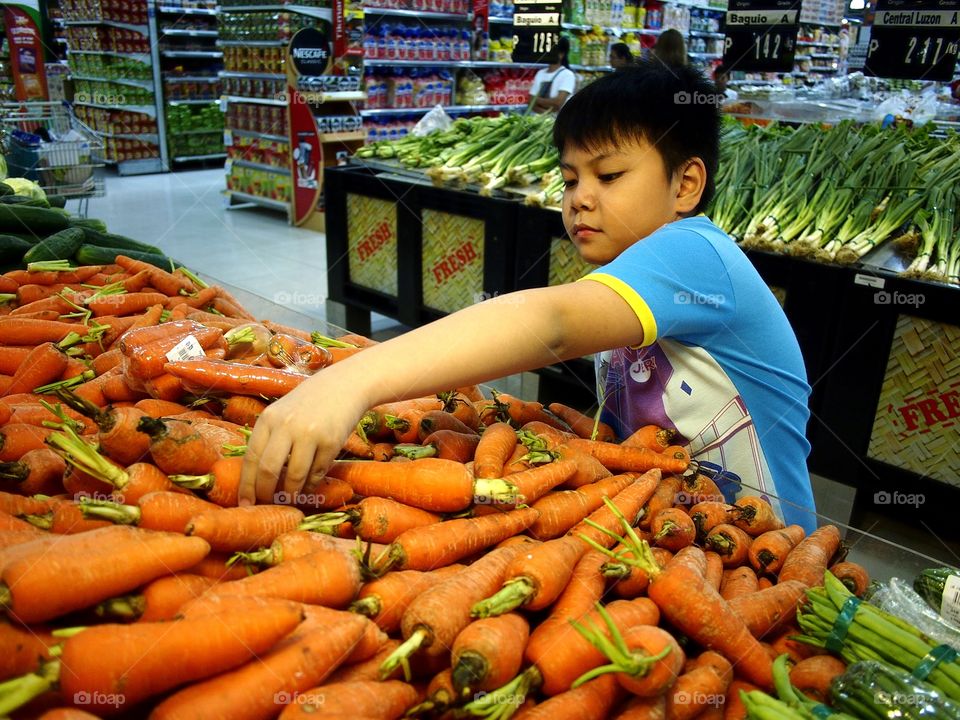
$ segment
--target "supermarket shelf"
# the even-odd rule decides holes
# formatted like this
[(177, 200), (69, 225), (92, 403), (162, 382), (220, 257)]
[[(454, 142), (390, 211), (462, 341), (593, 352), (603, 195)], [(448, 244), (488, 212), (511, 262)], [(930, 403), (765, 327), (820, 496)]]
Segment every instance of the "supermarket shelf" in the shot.
[(724, 55), (721, 53), (710, 53), (692, 52), (688, 52), (688, 56), (692, 58), (705, 59), (719, 59)]
[(214, 30), (197, 30), (166, 28), (161, 28), (160, 31), (161, 35), (173, 37), (218, 37), (218, 31)]
[(74, 105), (110, 110), (116, 110), (144, 114), (152, 117), (156, 117), (156, 107), (145, 105), (141, 106), (137, 105), (113, 105), (76, 101), (75, 100)]
[(189, 162), (222, 159), (226, 159), (226, 153), (212, 153), (214, 154), (187, 156), (179, 156), (171, 158), (173, 162)]
[(839, 48), (839, 43), (830, 43), (814, 41), (798, 41), (797, 44), (800, 47), (826, 47)]
[(629, 28), (625, 27), (620, 30), (625, 33), (631, 33), (636, 35), (649, 36), (658, 36), (662, 33), (662, 29), (640, 28)]
[(227, 96), (222, 96), (221, 101), (240, 103), (244, 103), (268, 105), (285, 107), (287, 104), (285, 101), (266, 98), (255, 98), (229, 95)]
[(67, 51), (68, 55), (91, 55), (117, 57), (123, 58), (132, 59), (145, 64), (150, 65), (151, 58), (149, 53), (130, 53), (101, 50), (71, 50)]
[(233, 135), (248, 137), (278, 142), (289, 142), (289, 138), (287, 136), (263, 133), (252, 131), (228, 128), (224, 130), (224, 134), (229, 133)]
[(99, 137), (111, 139), (141, 140), (146, 144), (159, 144), (159, 137), (157, 133), (109, 133), (93, 130), (92, 132)]
[(278, 40), (252, 40), (218, 40), (216, 44), (219, 47), (284, 47), (288, 45), (288, 41)]
[(236, 166), (259, 170), (287, 176), (291, 175), (291, 172), (289, 168), (277, 167), (245, 160), (238, 159), (234, 159), (229, 162)]
[(712, 39), (725, 39), (725, 33), (716, 32), (712, 32), (691, 30), (688, 33), (689, 36), (694, 37), (700, 37)]
[(711, 11), (721, 13), (727, 11), (727, 6), (725, 5), (721, 7), (714, 6), (694, 0), (671, 0), (676, 4), (683, 5), (691, 8)]
[(544, 68), (547, 64), (523, 63), (510, 63), (491, 61), (450, 61), (428, 60), (423, 61), (375, 59), (364, 59), (364, 65), (370, 67), (437, 67), (482, 69), (487, 68)]
[(488, 19), (490, 24), (511, 25), (513, 24), (513, 17), (489, 17)]
[(65, 21), (65, 26), (79, 26), (100, 25), (129, 30), (139, 33), (143, 35), (148, 35), (149, 30), (147, 25), (141, 25), (118, 22), (110, 20), (88, 19), (90, 20), (79, 20)]
[(806, 25), (811, 25), (820, 27), (837, 28), (841, 28), (843, 24), (839, 23), (826, 23), (822, 22), (805, 20), (801, 19), (799, 23), (801, 26)]
[(219, 78), (245, 78), (254, 79), (277, 80), (282, 80), (286, 78), (286, 75), (281, 73), (260, 73), (248, 72), (226, 71), (219, 71)]
[(251, 5), (229, 6), (218, 6), (218, 12), (273, 12), (282, 11), (305, 15), (325, 20), (332, 22), (333, 17), (331, 8), (312, 7), (293, 4), (274, 4), (270, 5)]
[(232, 190), (226, 190), (225, 192), (228, 196), (246, 203), (250, 203), (273, 209), (280, 210), (288, 212), (290, 208), (290, 204), (286, 202), (258, 196)]
[(207, 105), (219, 102), (219, 98), (210, 98), (208, 99), (198, 99), (170, 100), (166, 103), (171, 106), (203, 105)]
[(809, 72), (817, 72), (834, 74), (839, 71), (835, 68), (818, 67), (814, 66), (809, 69)]
[(163, 172), (167, 170), (160, 158), (146, 158), (134, 160), (119, 161), (111, 159), (105, 159), (104, 162), (109, 165), (113, 165), (117, 166), (118, 173), (122, 176), (148, 174)]
[(459, 21), (468, 21), (472, 19), (471, 14), (459, 14), (427, 11), (396, 9), (365, 7), (364, 11), (367, 16), (373, 15), (387, 17), (399, 17), (432, 20)]
[(614, 68), (608, 65), (604, 66), (597, 66), (575, 65), (571, 64), (570, 69), (575, 71), (596, 72), (613, 72)]
[(175, 51), (165, 50), (160, 53), (162, 57), (175, 58), (206, 58), (213, 59), (222, 58), (223, 53), (218, 51)]
[(71, 77), (75, 80), (80, 80), (111, 83), (141, 88), (149, 90), (153, 90), (153, 82), (146, 80), (123, 79), (115, 78), (110, 78), (81, 74), (71, 73)]
[(217, 129), (204, 129), (184, 131), (179, 131), (175, 133), (176, 136), (189, 135), (204, 135), (221, 134), (223, 131), (222, 127)]
[(162, 78), (164, 83), (183, 83), (187, 82), (198, 83), (216, 83), (220, 81), (219, 76), (165, 76)]
[(796, 56), (799, 57), (807, 57), (813, 59), (824, 59), (835, 60), (838, 55), (834, 54), (816, 53), (803, 56)]
[(158, 6), (157, 11), (164, 14), (179, 15), (197, 15), (214, 16), (218, 13), (216, 8), (185, 8), (169, 6)]
[[(444, 112), (451, 113), (488, 112), (518, 110), (528, 106), (525, 104), (516, 104), (512, 105), (482, 105), (460, 106), (443, 106)], [(424, 114), (433, 108), (384, 108), (378, 109), (361, 110), (359, 114), (363, 117), (371, 117), (395, 115), (416, 114)]]
[(361, 91), (311, 92), (298, 91), (304, 102), (320, 104), (331, 102), (364, 101), (367, 97), (365, 92)]
[(320, 143), (350, 142), (355, 141), (361, 141), (365, 139), (367, 135), (366, 131), (360, 130), (355, 131), (332, 133), (323, 133), (319, 134)]

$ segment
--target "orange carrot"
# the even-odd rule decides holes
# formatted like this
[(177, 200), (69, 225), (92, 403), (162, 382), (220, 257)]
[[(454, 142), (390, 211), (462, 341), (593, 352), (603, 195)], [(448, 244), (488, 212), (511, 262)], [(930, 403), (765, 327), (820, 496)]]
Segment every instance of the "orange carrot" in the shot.
[(633, 475), (617, 475), (574, 490), (550, 493), (536, 501), (533, 506), (541, 514), (528, 530), (535, 539), (544, 540), (556, 537), (566, 532), (592, 512), (602, 506), (604, 497), (612, 497), (633, 483), (635, 478)]
[(150, 417), (158, 418), (178, 415), (188, 411), (187, 407), (178, 403), (151, 398), (137, 401), (135, 407)]
[(6, 277), (14, 280), (21, 285), (32, 283), (43, 285), (51, 285), (59, 283), (83, 283), (101, 271), (104, 267), (93, 265), (89, 266), (82, 266), (66, 271), (36, 271), (16, 270), (5, 273)]
[(359, 495), (389, 497), (405, 504), (437, 512), (457, 512), (469, 506), (474, 498), (473, 477), (461, 463), (433, 458), (426, 458), (404, 463), (372, 463), (360, 461), (337, 461), (327, 472), (329, 477), (346, 480)]
[(139, 593), (112, 598), (99, 603), (95, 609), (97, 616), (115, 621), (133, 621), (154, 622), (174, 619), (184, 604), (199, 597), (219, 581), (215, 579), (186, 573), (180, 573), (159, 578), (150, 583)]
[(323, 532), (332, 531), (338, 521), (352, 525), (357, 537), (367, 541), (386, 543), (392, 542), (404, 532), (409, 529), (440, 522), (439, 515), (402, 504), (387, 498), (366, 497), (355, 506), (343, 512), (329, 513), (308, 518), (301, 524), (301, 529), (311, 529)]
[(88, 500), (83, 503), (84, 516), (105, 519), (116, 523), (136, 525), (143, 529), (183, 533), (189, 521), (198, 513), (219, 510), (218, 506), (184, 492), (153, 491), (140, 495), (136, 501), (137, 505), (126, 505), (116, 502), (97, 500)]
[(707, 565), (705, 572), (705, 577), (708, 584), (716, 590), (719, 591), (722, 581), (724, 569), (723, 560), (718, 553), (708, 550), (705, 554)]
[(728, 688), (726, 702), (724, 708), (723, 720), (747, 720), (748, 716), (747, 708), (743, 701), (741, 693), (748, 693), (752, 691), (759, 690), (757, 686), (739, 678), (735, 678)]
[(748, 566), (743, 566), (724, 571), (720, 589), (720, 593), (723, 598), (729, 602), (736, 597), (753, 593), (758, 590), (758, 579), (753, 569)]
[(531, 709), (525, 710), (514, 716), (517, 720), (582, 720), (586, 718), (605, 718), (621, 698), (623, 692), (613, 676), (606, 675), (586, 683), (576, 688), (557, 695)]
[(163, 369), (184, 381), (184, 385), (190, 392), (220, 392), (234, 394), (242, 394), (277, 398), (287, 394), (305, 380), (308, 376), (286, 370), (262, 367), (254, 368), (248, 365), (222, 360), (199, 359), (179, 362), (167, 363)]
[(272, 505), (261, 505), (238, 508), (225, 508), (214, 511), (206, 511), (194, 516), (188, 523), (185, 529), (186, 534), (202, 538), (207, 541), (213, 550), (231, 552), (252, 550), (269, 544), (281, 534), (297, 527), (304, 517), (302, 512), (293, 507)]
[(529, 626), (527, 620), (516, 612), (473, 622), (457, 635), (451, 650), (452, 681), (456, 694), (496, 690), (518, 673), (523, 659), (523, 653), (529, 634)]
[(577, 467), (576, 473), (564, 483), (563, 488), (574, 489), (597, 482), (609, 477), (613, 474), (595, 458), (587, 453), (572, 450), (562, 445), (555, 450), (559, 455), (559, 459), (570, 460), (576, 463)]
[(720, 555), (725, 568), (737, 567), (747, 562), (748, 552), (752, 540), (746, 532), (734, 525), (726, 524), (720, 524), (710, 530), (705, 542), (705, 546)]
[(693, 521), (685, 511), (674, 508), (666, 508), (661, 510), (651, 519), (650, 531), (653, 535), (653, 542), (659, 546), (675, 552), (693, 543), (696, 538), (696, 528)]
[(372, 458), (373, 454), (373, 447), (371, 443), (363, 438), (357, 431), (352, 431), (344, 443), (343, 452), (348, 455), (358, 458)]
[(386, 558), (378, 560), (378, 572), (385, 566), (400, 569), (428, 570), (450, 564), (519, 533), (531, 525), (540, 513), (530, 507), (481, 517), (456, 519), (409, 529), (392, 542)]
[(678, 677), (677, 681), (667, 694), (666, 712), (668, 718), (679, 720), (690, 720), (701, 717), (710, 710), (723, 705), (733, 672), (727, 672), (721, 675), (716, 668), (709, 665), (700, 665)]
[(190, 574), (199, 575), (221, 581), (244, 579), (253, 571), (249, 567), (228, 564), (231, 559), (230, 553), (211, 553), (199, 562), (183, 571)]
[(258, 398), (241, 395), (235, 395), (228, 398), (224, 404), (223, 415), (224, 419), (228, 420), (237, 424), (252, 427), (262, 412), (268, 405)]
[(34, 388), (44, 385), (60, 378), (67, 364), (67, 355), (52, 342), (45, 342), (40, 344), (30, 352), (13, 376), (13, 380), (3, 395), (11, 395), (24, 392), (33, 392)]
[[(509, 475), (503, 494), (497, 493), (492, 496), (492, 501), (496, 504), (518, 505), (523, 504), (532, 504), (550, 490), (564, 483), (576, 473), (578, 467), (574, 461), (561, 459)], [(480, 503), (484, 501), (478, 494), (476, 502)]]
[(542, 403), (525, 401), (505, 393), (494, 393), (494, 397), (490, 404), (490, 409), (485, 416), (481, 412), (481, 419), (486, 424), (495, 421), (508, 422), (518, 428), (530, 422), (540, 422), (565, 432), (571, 432), (570, 427), (559, 418), (544, 409)]
[(735, 504), (741, 511), (734, 523), (751, 536), (756, 537), (766, 532), (784, 528), (784, 524), (775, 514), (768, 501), (758, 496), (745, 496), (736, 500)]
[(209, 472), (214, 463), (220, 458), (219, 448), (202, 435), (191, 423), (180, 420), (166, 420), (143, 417), (138, 422), (137, 430), (150, 436), (150, 453), (157, 466), (168, 474), (203, 474)]
[(19, 461), (27, 452), (43, 448), (45, 439), (51, 434), (51, 430), (24, 423), (8, 423), (0, 428), (0, 462)]
[(703, 502), (711, 502), (726, 503), (725, 498), (713, 480), (701, 473), (697, 473), (692, 476), (685, 476), (681, 478), (681, 491), (677, 498), (679, 504), (690, 506)]
[(676, 435), (675, 429), (665, 429), (655, 425), (650, 424), (640, 428), (622, 442), (622, 444), (628, 447), (643, 447), (658, 453), (662, 453), (669, 446)]
[(569, 425), (572, 431), (581, 438), (606, 442), (616, 442), (616, 435), (610, 426), (561, 403), (553, 403), (548, 406), (548, 409)]
[(9, 483), (14, 483), (19, 493), (26, 495), (41, 494), (52, 495), (62, 491), (62, 479), (66, 468), (66, 464), (62, 457), (47, 447), (29, 451), (21, 456), (20, 461), (0, 463), (0, 482)]
[(377, 654), (367, 660), (348, 665), (344, 664), (327, 678), (328, 683), (363, 681), (378, 681), (380, 665), (401, 643), (397, 640), (388, 640), (380, 646)]
[(792, 525), (780, 530), (773, 530), (759, 536), (752, 542), (748, 555), (751, 566), (759, 573), (766, 573), (777, 574), (782, 567), (784, 561), (790, 552), (804, 537), (805, 533), (802, 527), (798, 525)]
[[(631, 549), (620, 546), (615, 550), (615, 554), (622, 557), (618, 560), (607, 561), (600, 569), (604, 577), (618, 578), (613, 589), (620, 598), (631, 599), (645, 595), (650, 579), (648, 572), (641, 567), (625, 563), (624, 559), (635, 559), (635, 554)], [(658, 567), (663, 569), (673, 556), (671, 552), (662, 548), (651, 548), (651, 554)]]
[(181, 399), (187, 393), (180, 379), (168, 373), (164, 373), (160, 375), (143, 381), (143, 389), (150, 397), (171, 402), (175, 402)]
[(805, 588), (801, 582), (796, 580), (779, 581), (779, 583), (768, 589), (734, 597), (729, 603), (730, 609), (740, 618), (755, 637), (763, 638), (775, 632), (784, 624), (795, 618), (798, 604), (803, 601)]
[(12, 376), (21, 365), (33, 349), (33, 347), (0, 347), (0, 373)]
[(846, 664), (841, 660), (829, 655), (819, 655), (802, 660), (792, 667), (789, 674), (790, 682), (795, 688), (817, 702), (822, 703), (829, 702), (831, 685), (834, 679), (846, 671)]
[(830, 572), (846, 586), (849, 591), (858, 597), (862, 597), (866, 592), (870, 584), (870, 577), (868, 571), (861, 565), (849, 561), (837, 563), (830, 567)]
[(691, 506), (689, 513), (697, 528), (697, 539), (702, 542), (714, 527), (724, 524), (732, 525), (739, 516), (739, 510), (736, 506), (714, 501), (704, 501)]
[(398, 680), (388, 680), (383, 682), (371, 681), (328, 684), (302, 692), (297, 696), (295, 704), (287, 705), (279, 716), (281, 720), (306, 720), (317, 717), (341, 717), (363, 718), (367, 720), (390, 720), (399, 717), (418, 700), (418, 692), (413, 686)]
[(574, 439), (567, 442), (571, 448), (587, 452), (595, 457), (609, 469), (615, 471), (638, 471), (643, 472), (657, 467), (666, 473), (681, 474), (686, 470), (688, 462), (665, 455), (661, 455), (645, 448), (633, 448), (615, 444), (581, 439)]
[[(625, 489), (612, 498), (612, 503), (620, 513), (632, 522), (652, 495), (660, 480), (661, 475), (659, 470), (654, 469), (646, 472)], [(571, 534), (584, 536), (605, 547), (610, 547), (614, 542), (609, 533), (605, 533), (589, 523), (585, 520), (570, 530)], [(605, 504), (587, 518), (593, 523), (602, 527), (611, 532), (619, 528), (619, 517)]]
[(50, 650), (58, 641), (43, 630), (22, 628), (4, 621), (0, 623), (0, 646), (4, 647), (4, 652), (0, 654), (0, 681), (5, 680), (35, 671), (42, 661), (51, 659)]
[(364, 634), (366, 620), (358, 616), (354, 621), (346, 620), (331, 624), (305, 623), (264, 656), (235, 670), (187, 687), (168, 697), (153, 710), (152, 720), (177, 720), (189, 718), (201, 718), (239, 720), (265, 720), (276, 716), (281, 704), (294, 701), (296, 695), (318, 685), (345, 660)]
[(778, 583), (794, 579), (799, 580), (809, 587), (822, 585), (825, 572), (831, 559), (839, 548), (841, 540), (838, 528), (832, 525), (826, 525), (819, 528), (797, 544), (795, 548), (787, 555), (782, 568), (778, 576)]
[(385, 632), (392, 633), (400, 627), (402, 616), (412, 601), (430, 587), (463, 569), (463, 565), (449, 565), (429, 572), (413, 571), (392, 571), (381, 577), (365, 584), (361, 589), (357, 600), (351, 604), (350, 610), (370, 618)]
[[(159, 576), (184, 569), (199, 562), (209, 551), (209, 545), (201, 539), (118, 527), (93, 530), (80, 536), (64, 536), (56, 553), (51, 552), (42, 562), (21, 559), (5, 565), (2, 570), (0, 597), (9, 614), (26, 623), (41, 622), (128, 591)], [(75, 554), (69, 552), (70, 538), (86, 536), (90, 538), (103, 531), (125, 531), (124, 542), (104, 544), (95, 551)], [(70, 588), (70, 592), (52, 593), (48, 590), (54, 585)]]
[(435, 450), (437, 458), (452, 460), (463, 463), (472, 461), (480, 439), (475, 433), (465, 433), (452, 430), (438, 430), (426, 436), (421, 443), (425, 447), (431, 447)]
[(614, 720), (666, 720), (666, 694), (652, 698), (648, 698), (635, 696), (629, 699), (629, 700), (620, 713), (614, 716)]
[(201, 492), (206, 499), (222, 507), (236, 507), (238, 502), (238, 494), (241, 470), (243, 462), (243, 457), (224, 457), (216, 460), (206, 474), (198, 475), (178, 474), (170, 475), (169, 480), (180, 487)]

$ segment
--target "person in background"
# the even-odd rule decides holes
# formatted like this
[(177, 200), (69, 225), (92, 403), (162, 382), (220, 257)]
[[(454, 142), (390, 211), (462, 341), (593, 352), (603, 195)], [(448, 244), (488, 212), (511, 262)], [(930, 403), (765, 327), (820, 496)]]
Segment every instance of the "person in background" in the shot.
[(728, 88), (728, 83), (730, 79), (730, 70), (725, 64), (721, 63), (714, 70), (713, 78), (718, 92), (724, 96), (724, 101), (736, 101), (739, 95), (733, 90)]
[(662, 32), (657, 39), (652, 52), (654, 58), (667, 65), (680, 66), (684, 66), (688, 64), (687, 52), (683, 35), (675, 29), (670, 28)]
[(610, 46), (609, 64), (616, 70), (621, 70), (634, 64), (634, 58), (628, 47), (625, 43), (615, 43)]
[(531, 99), (531, 109), (538, 113), (557, 112), (574, 92), (576, 85), (576, 76), (573, 71), (569, 69), (568, 55), (569, 49), (569, 39), (560, 37), (559, 43), (546, 54), (545, 59), (549, 64), (547, 68), (540, 69), (535, 76), (530, 89)]

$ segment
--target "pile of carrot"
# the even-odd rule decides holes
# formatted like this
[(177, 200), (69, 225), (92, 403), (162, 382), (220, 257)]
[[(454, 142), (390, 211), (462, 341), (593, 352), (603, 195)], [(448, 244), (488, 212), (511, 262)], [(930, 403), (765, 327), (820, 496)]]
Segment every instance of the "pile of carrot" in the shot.
[(830, 567), (857, 594), (866, 590), (867, 571), (844, 560), (838, 528), (826, 525), (807, 537), (799, 526), (784, 527), (764, 498), (743, 497), (728, 505), (712, 480), (699, 472), (671, 429), (648, 426), (619, 443), (610, 427), (563, 404), (544, 405), (471, 387), (369, 409), (320, 486), (309, 495), (277, 495), (275, 505), (237, 507), (239, 473), (247, 435), (265, 406), (317, 371), (374, 343), (360, 336), (323, 337), (252, 318), (230, 294), (182, 270), (168, 272), (119, 255), (115, 265), (56, 272), (12, 271), (0, 277), (0, 290), (17, 299), (0, 306), (0, 620), (0, 716), (19, 718), (335, 718), (464, 717), (673, 719), (746, 717), (739, 690), (772, 689), (772, 659), (785, 652), (792, 656), (796, 687), (819, 699), (844, 663), (794, 641), (797, 605)]

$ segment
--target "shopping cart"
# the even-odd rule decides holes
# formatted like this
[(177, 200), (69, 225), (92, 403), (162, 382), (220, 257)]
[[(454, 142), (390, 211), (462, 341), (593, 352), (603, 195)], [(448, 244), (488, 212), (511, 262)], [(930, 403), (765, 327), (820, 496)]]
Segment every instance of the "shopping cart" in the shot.
[(85, 217), (89, 198), (105, 195), (104, 179), (98, 176), (97, 170), (105, 165), (102, 160), (103, 143), (93, 132), (76, 118), (66, 104), (56, 102), (0, 103), (0, 141), (7, 159), (9, 177), (26, 177), (38, 183), (46, 193), (80, 200), (78, 214)]

